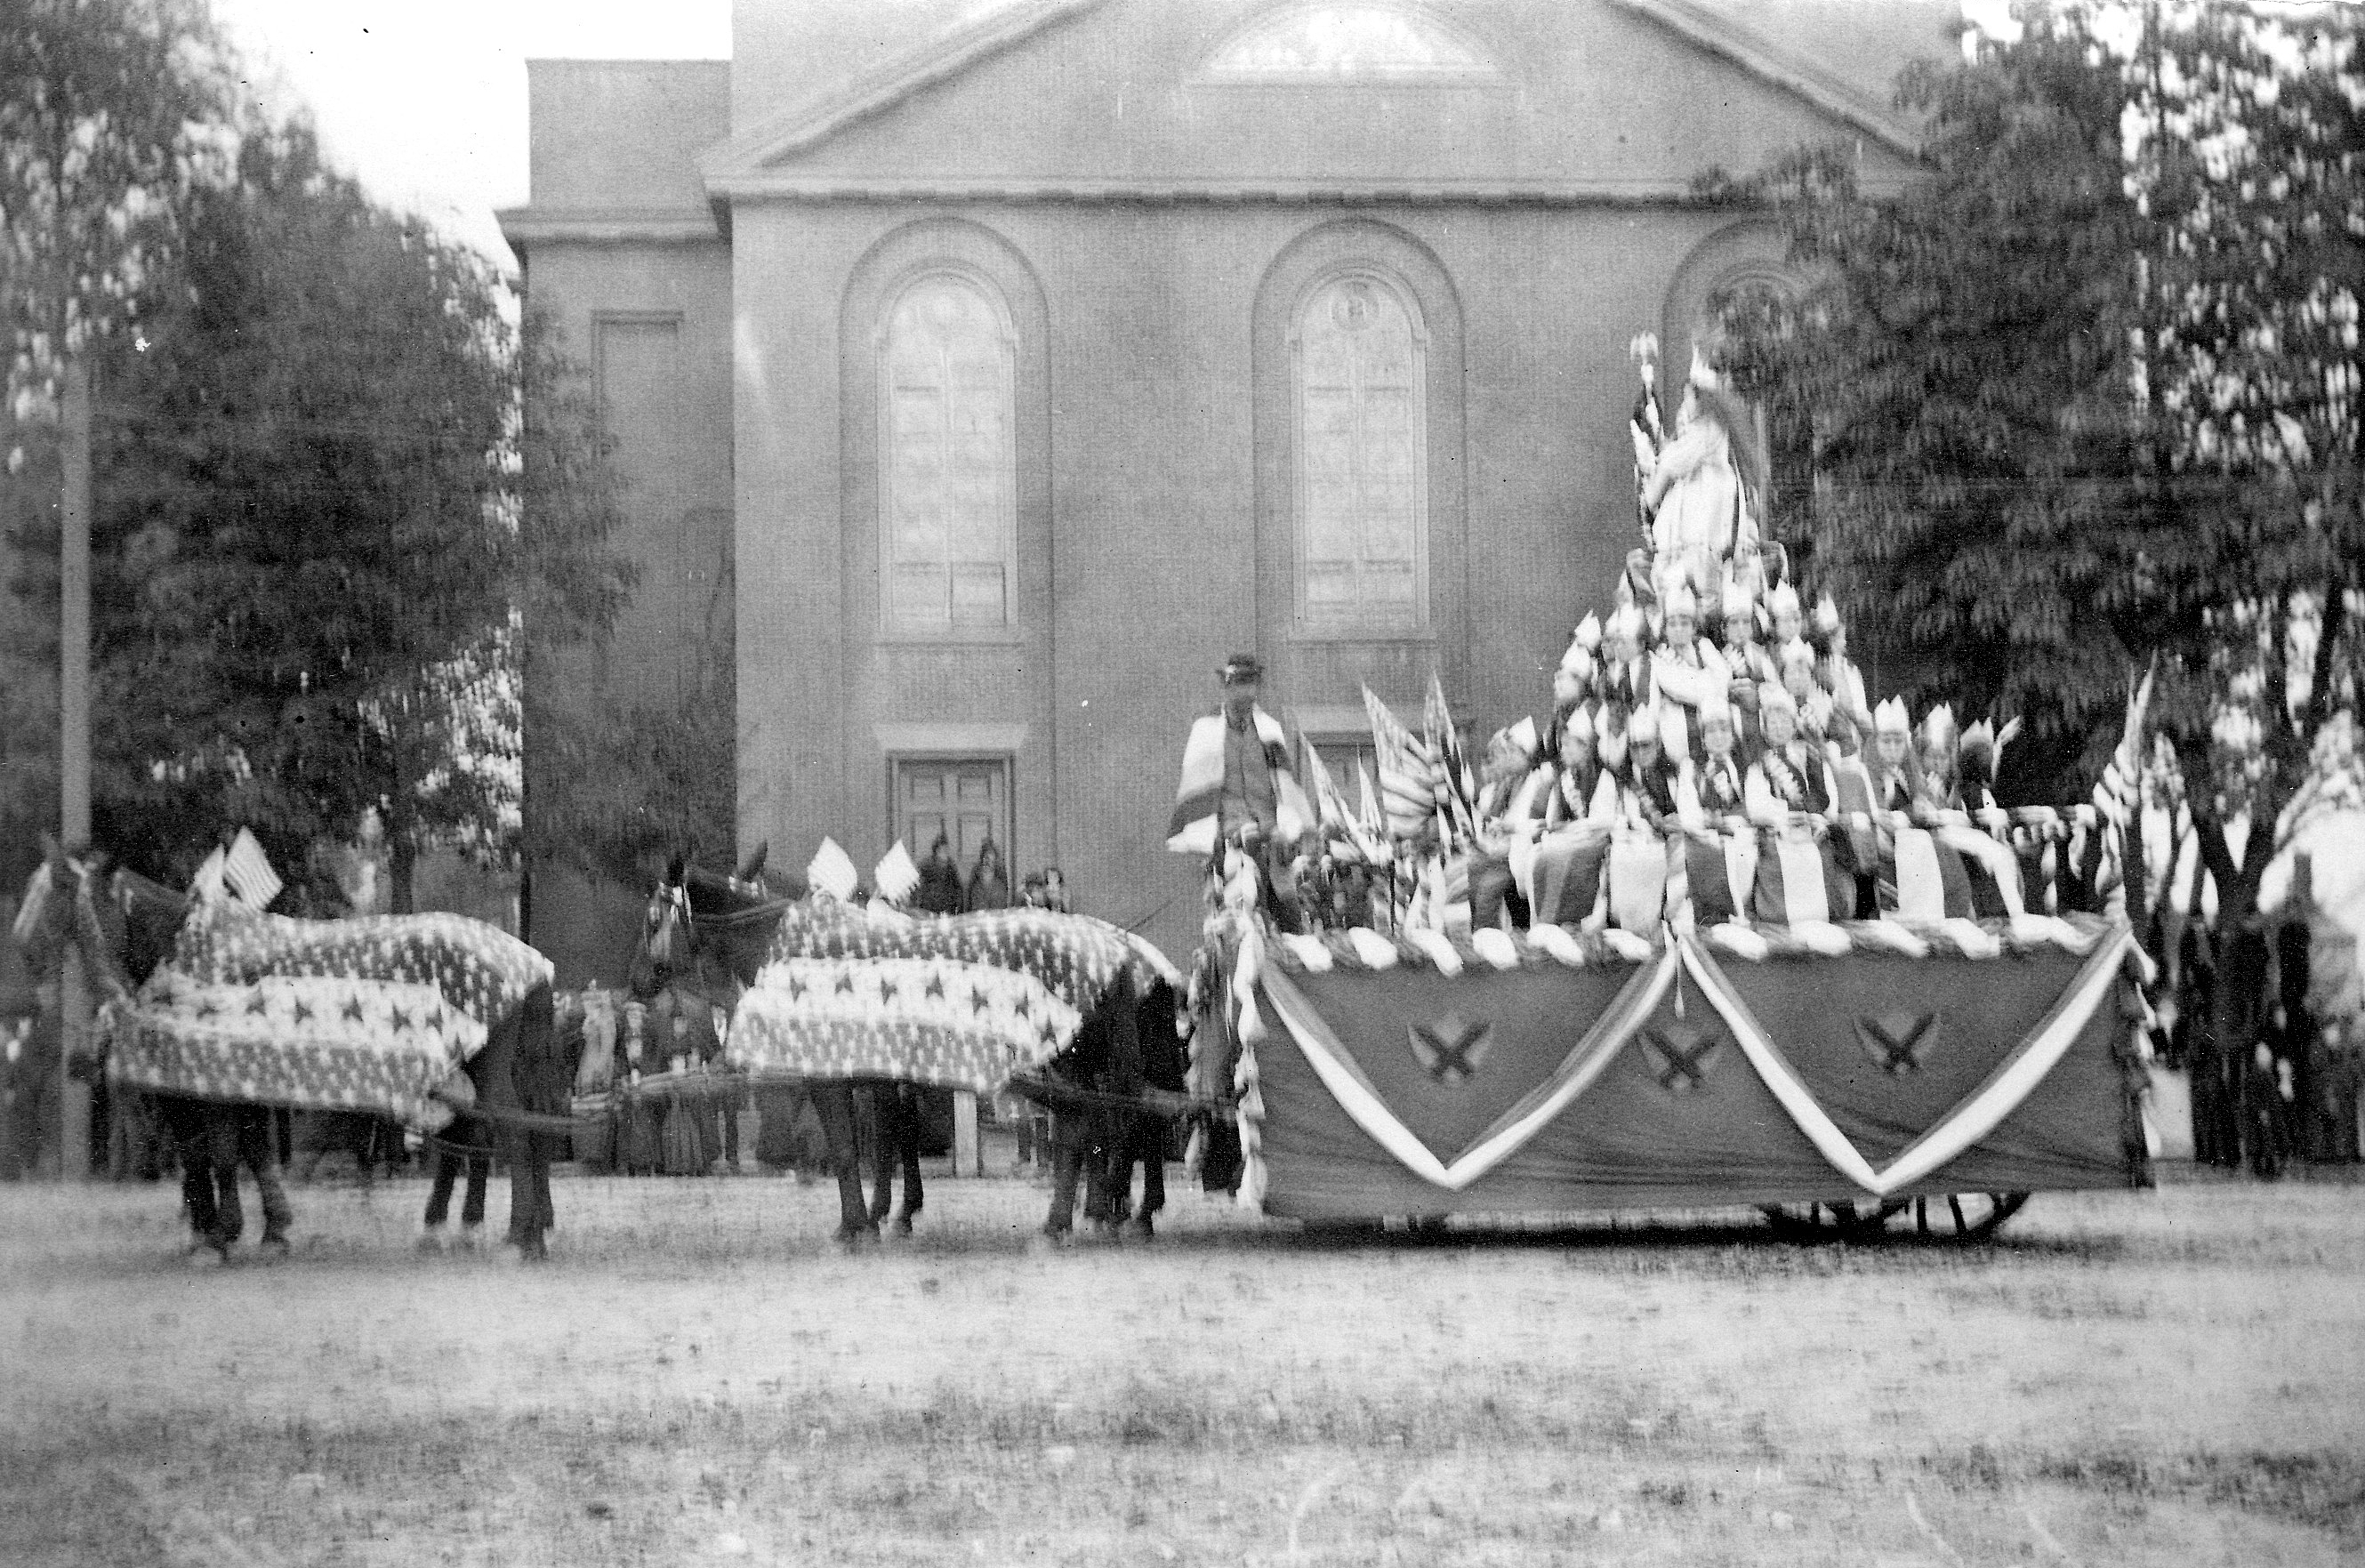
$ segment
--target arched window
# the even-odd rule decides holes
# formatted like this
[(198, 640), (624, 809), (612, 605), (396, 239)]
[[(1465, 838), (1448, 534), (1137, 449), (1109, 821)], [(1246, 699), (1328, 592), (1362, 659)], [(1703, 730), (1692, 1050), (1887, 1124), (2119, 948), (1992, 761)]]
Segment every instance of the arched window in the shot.
[(913, 633), (1004, 627), (1012, 623), (1015, 543), (1014, 335), (1003, 302), (990, 286), (967, 272), (933, 272), (915, 279), (891, 298), (880, 333), (881, 562), (883, 618), (891, 632)]
[(1425, 331), (1409, 293), (1380, 273), (1351, 271), (1330, 275), (1309, 289), (1296, 313), (1292, 334), (1297, 612), (1300, 628), (1311, 633), (1348, 636), (1400, 634), (1425, 630), (1428, 619), (1428, 505)]

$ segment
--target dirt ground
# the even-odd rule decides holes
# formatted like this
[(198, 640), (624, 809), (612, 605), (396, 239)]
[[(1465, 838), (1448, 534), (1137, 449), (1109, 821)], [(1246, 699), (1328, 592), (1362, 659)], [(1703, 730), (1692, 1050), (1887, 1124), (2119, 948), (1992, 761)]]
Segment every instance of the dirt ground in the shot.
[(848, 1256), (829, 1245), (832, 1197), (788, 1180), (561, 1181), (554, 1260), (537, 1269), (411, 1250), (424, 1183), (300, 1188), (297, 1255), (190, 1271), (166, 1188), (0, 1188), (0, 1562), (79, 1564), (1266, 1563), (2332, 1563), (2365, 1553), (2365, 1187), (2187, 1182), (2147, 1193), (2041, 1196), (1990, 1246), (1797, 1247), (1741, 1223), (1646, 1232), (1322, 1239), (1183, 1193), (1156, 1243), (1032, 1251), (1045, 1194), (1021, 1181), (934, 1182), (919, 1239)]

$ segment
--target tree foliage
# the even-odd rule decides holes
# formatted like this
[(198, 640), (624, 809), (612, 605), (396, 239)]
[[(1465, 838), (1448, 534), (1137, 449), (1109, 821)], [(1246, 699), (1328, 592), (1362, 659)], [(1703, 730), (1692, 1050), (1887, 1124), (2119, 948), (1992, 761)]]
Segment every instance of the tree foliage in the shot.
[(1887, 662), (1912, 671), (1920, 705), (1946, 700), (1962, 714), (2020, 715), (2027, 727), (2007, 785), (2034, 798), (2063, 798), (2079, 764), (2098, 770), (2123, 711), (2124, 682), (2145, 637), (2141, 610), (2112, 591), (2128, 568), (2128, 524), (2143, 507), (2142, 443), (2127, 395), (2142, 218), (2124, 191), (2119, 145), (2124, 91), (2113, 73), (2091, 69), (2080, 30), (2033, 28), (2022, 45), (1976, 69), (1913, 67), (1900, 85), (1901, 102), (1926, 118), (1925, 175), (1898, 195), (1875, 200), (1857, 189), (1853, 161), (1837, 149), (1803, 149), (1727, 195), (1776, 203), (1788, 224), (1805, 293), (1787, 305), (1731, 321), (1742, 388), (1805, 420), (1812, 484), (1780, 488), (1775, 524)]

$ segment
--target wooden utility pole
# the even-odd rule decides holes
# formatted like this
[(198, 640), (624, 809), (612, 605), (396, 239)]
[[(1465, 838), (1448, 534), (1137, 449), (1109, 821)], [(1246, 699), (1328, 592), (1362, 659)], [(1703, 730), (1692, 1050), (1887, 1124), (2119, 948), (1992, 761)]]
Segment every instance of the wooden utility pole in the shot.
[[(69, 360), (64, 373), (61, 528), (60, 745), (61, 842), (72, 848), (87, 847), (91, 830), (89, 668), (90, 637), (92, 465), (92, 400), (89, 360), (79, 354)], [(61, 988), (62, 1027), (59, 1170), (62, 1180), (81, 1180), (89, 1174), (90, 1091), (86, 1084), (64, 1074), (66, 1066), (86, 1047), (91, 1010), (78, 945), (66, 944)]]

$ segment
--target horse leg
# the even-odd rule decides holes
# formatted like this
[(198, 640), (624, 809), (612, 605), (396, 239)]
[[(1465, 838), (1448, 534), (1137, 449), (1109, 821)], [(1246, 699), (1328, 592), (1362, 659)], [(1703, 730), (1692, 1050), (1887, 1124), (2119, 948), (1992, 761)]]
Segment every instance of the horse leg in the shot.
[(1118, 1212), (1123, 1218), (1131, 1186), (1131, 1167), (1137, 1160), (1142, 1168), (1142, 1196), (1126, 1221), (1127, 1232), (1145, 1240), (1154, 1235), (1153, 1216), (1164, 1207), (1164, 1170), (1165, 1126), (1163, 1119), (1144, 1114), (1130, 1118), (1120, 1160), (1117, 1192)]
[(887, 1218), (892, 1207), (892, 1183), (895, 1154), (891, 1107), (896, 1085), (881, 1082), (855, 1092), (859, 1133), (868, 1155), (872, 1191), (867, 1209), (868, 1221), (874, 1229)]
[(910, 1234), (912, 1219), (921, 1211), (925, 1199), (920, 1163), (920, 1138), (922, 1123), (917, 1090), (899, 1089), (895, 1096), (898, 1114), (896, 1145), (902, 1170), (902, 1195), (896, 1226), (902, 1234)]
[(835, 1238), (846, 1241), (877, 1238), (877, 1226), (865, 1204), (859, 1165), (854, 1087), (844, 1080), (810, 1081), (810, 1092), (824, 1129), (829, 1164), (835, 1178), (840, 1198), (841, 1217)]
[(1045, 1235), (1062, 1238), (1072, 1233), (1079, 1179), (1085, 1151), (1075, 1136), (1069, 1113), (1054, 1112), (1050, 1139), (1052, 1164), (1051, 1191), (1044, 1230)]
[(180, 1166), (183, 1209), (192, 1232), (191, 1253), (196, 1254), (207, 1249), (222, 1251), (209, 1129), (202, 1103), (178, 1096), (159, 1096), (157, 1103), (174, 1157)]
[(272, 1110), (263, 1106), (243, 1106), (233, 1111), (239, 1162), (246, 1167), (254, 1176), (265, 1227), (260, 1240), (263, 1247), (285, 1251), (294, 1215), (281, 1180)]

